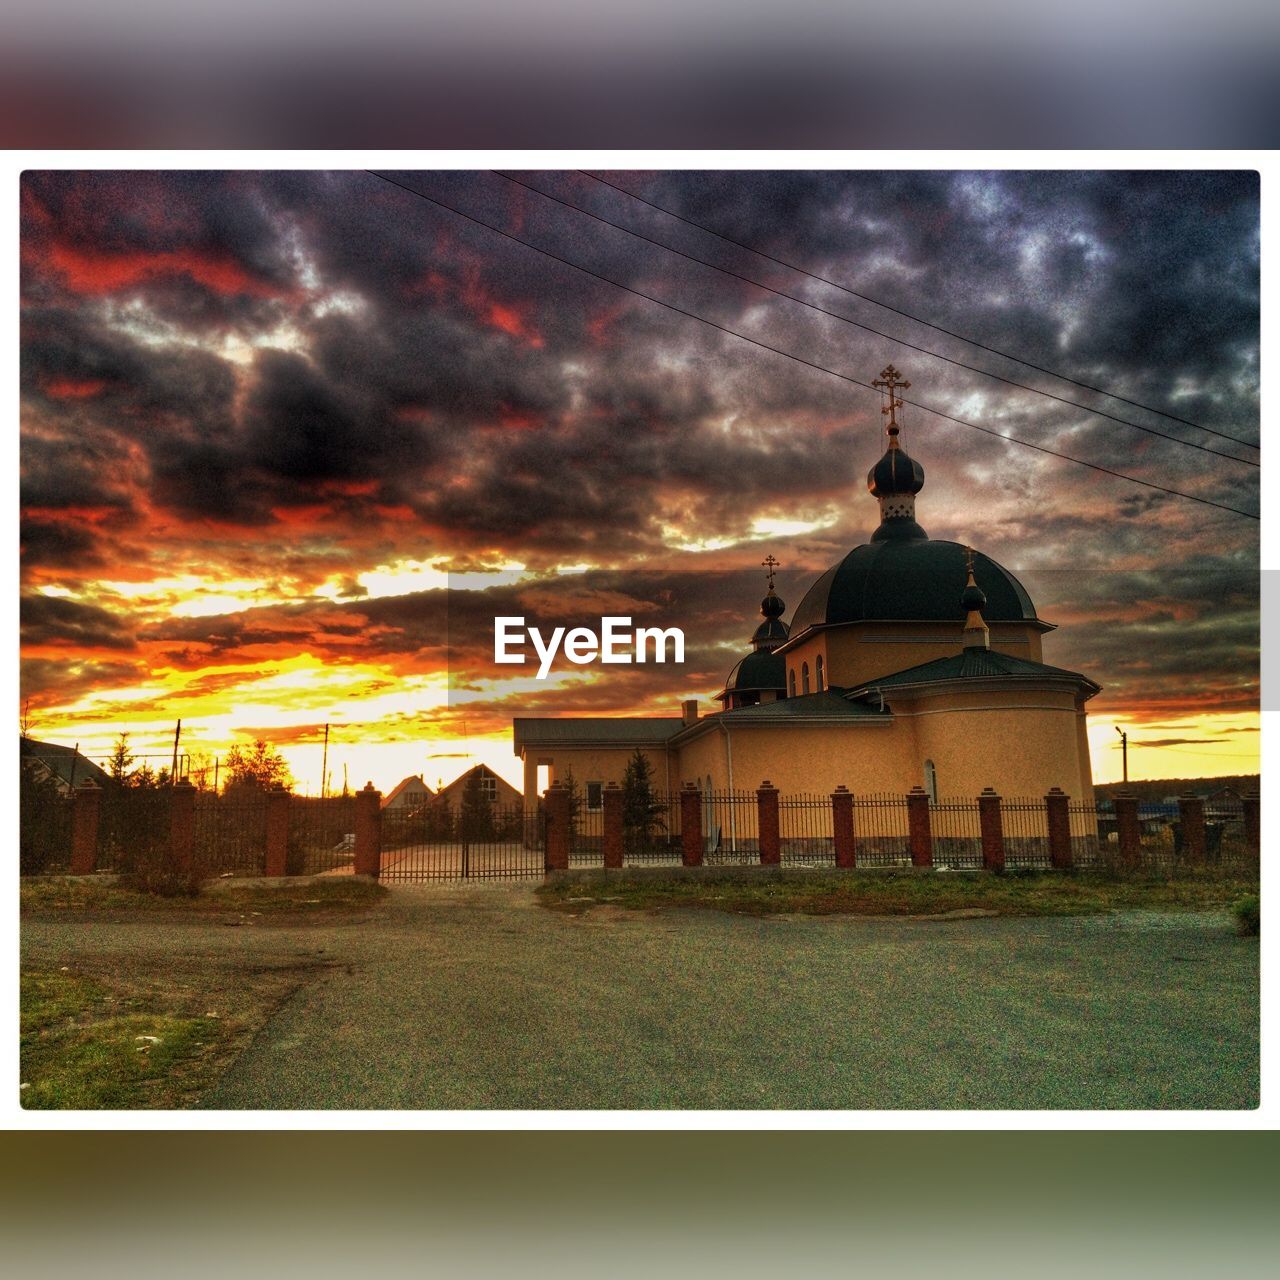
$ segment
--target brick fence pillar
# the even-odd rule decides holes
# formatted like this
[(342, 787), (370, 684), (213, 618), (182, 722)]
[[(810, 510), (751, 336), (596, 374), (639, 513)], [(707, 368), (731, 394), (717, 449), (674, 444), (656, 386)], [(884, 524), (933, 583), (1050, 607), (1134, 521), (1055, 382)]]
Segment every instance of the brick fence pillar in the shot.
[(195, 789), (185, 777), (172, 786), (170, 802), (170, 863), (180, 875), (190, 876), (194, 869), (195, 835)]
[(603, 790), (603, 849), (604, 867), (609, 868), (619, 868), (623, 867), (624, 843), (624, 816), (623, 793), (617, 782), (610, 782)]
[(1002, 872), (1005, 867), (1001, 798), (991, 787), (985, 788), (978, 798), (983, 866), (986, 871)]
[(266, 799), (266, 845), (265, 876), (286, 876), (289, 827), (289, 814), (290, 794), (282, 788), (268, 792)]
[(548, 872), (568, 870), (571, 833), (571, 797), (568, 788), (560, 781), (551, 785), (544, 794), (546, 826), (544, 869)]
[(1045, 796), (1049, 849), (1051, 866), (1056, 869), (1070, 869), (1073, 864), (1070, 825), (1069, 798), (1060, 788), (1054, 787)]
[(1181, 850), (1183, 858), (1192, 864), (1203, 864), (1206, 859), (1205, 803), (1203, 797), (1192, 795), (1182, 795), (1178, 799), (1182, 845)]
[(70, 871), (74, 875), (87, 875), (96, 870), (99, 826), (101, 811), (101, 790), (89, 779), (74, 790), (72, 804), (72, 839)]
[(1114, 796), (1114, 806), (1116, 817), (1120, 858), (1122, 862), (1135, 864), (1141, 861), (1141, 832), (1138, 814), (1138, 799), (1134, 794), (1122, 793)]
[(355, 830), (354, 874), (369, 876), (376, 879), (380, 876), (381, 860), (381, 794), (370, 781), (356, 795), (354, 826)]
[(910, 850), (912, 864), (918, 866), (933, 866), (932, 840), (929, 805), (929, 796), (922, 787), (916, 786), (907, 796)]
[(779, 792), (769, 780), (765, 780), (757, 790), (758, 822), (760, 860), (762, 865), (780, 865)]
[(852, 795), (842, 783), (831, 795), (835, 860), (835, 865), (839, 868), (851, 868), (856, 866), (856, 853)]
[(1261, 840), (1260, 815), (1260, 795), (1256, 793), (1243, 796), (1243, 813), (1246, 850), (1255, 857), (1259, 856)]
[(695, 783), (686, 783), (680, 794), (682, 846), (682, 863), (686, 866), (701, 866), (703, 859), (702, 806), (702, 793)]

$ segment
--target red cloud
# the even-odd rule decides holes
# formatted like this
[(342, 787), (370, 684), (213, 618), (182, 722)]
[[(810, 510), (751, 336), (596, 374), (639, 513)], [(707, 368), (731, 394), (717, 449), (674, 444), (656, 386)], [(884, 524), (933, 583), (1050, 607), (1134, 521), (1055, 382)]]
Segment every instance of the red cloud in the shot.
[(114, 292), (151, 278), (185, 274), (221, 294), (250, 294), (258, 296), (274, 296), (280, 292), (278, 286), (254, 277), (230, 257), (202, 254), (192, 250), (106, 252), (81, 249), (55, 242), (49, 252), (49, 264), (62, 275), (70, 288), (81, 294), (101, 294)]

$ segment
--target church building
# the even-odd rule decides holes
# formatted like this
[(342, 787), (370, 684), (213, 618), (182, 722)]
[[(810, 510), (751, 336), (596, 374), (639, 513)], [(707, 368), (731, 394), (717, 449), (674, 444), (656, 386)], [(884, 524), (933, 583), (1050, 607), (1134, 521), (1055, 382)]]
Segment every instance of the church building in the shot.
[(924, 469), (903, 449), (896, 415), (906, 383), (890, 365), (874, 384), (886, 392), (887, 449), (868, 474), (868, 489), (879, 505), (880, 522), (869, 538), (821, 575), (806, 592), (789, 625), (783, 621), (786, 606), (774, 589), (774, 558), (766, 559), (768, 588), (748, 651), (728, 674), (716, 712), (699, 716), (697, 702), (684, 702), (679, 716), (646, 718), (515, 718), (514, 751), (524, 761), (525, 805), (537, 803), (540, 766), (547, 770), (542, 786), (570, 773), (593, 796), (604, 783), (621, 782), (627, 761), (638, 747), (649, 757), (656, 787), (673, 791), (692, 781), (707, 790), (750, 790), (768, 778), (782, 793), (829, 793), (841, 784), (857, 794), (925, 788), (931, 797), (974, 797), (988, 786), (1008, 797), (1039, 797), (1055, 786), (1082, 803), (1094, 800), (1086, 727), (1086, 704), (1101, 688), (1086, 676), (1043, 663), (1042, 638), (1054, 625), (1041, 619), (1021, 582), (993, 559), (959, 543), (931, 539), (916, 519), (916, 500), (924, 485)]

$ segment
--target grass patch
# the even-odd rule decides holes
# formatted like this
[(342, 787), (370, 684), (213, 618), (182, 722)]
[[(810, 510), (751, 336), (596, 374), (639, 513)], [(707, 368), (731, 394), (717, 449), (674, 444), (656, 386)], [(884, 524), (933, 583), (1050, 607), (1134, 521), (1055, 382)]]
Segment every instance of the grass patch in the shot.
[(1237, 933), (1243, 936), (1258, 936), (1260, 932), (1260, 900), (1257, 893), (1252, 893), (1238, 900), (1233, 906), (1233, 910), (1236, 920)]
[(231, 1042), (238, 1042), (242, 1027), (236, 1019), (222, 1018), (212, 1009), (198, 1014), (181, 1008), (182, 1002), (120, 979), (91, 978), (75, 971), (24, 971), (21, 976), (20, 1101), (25, 1109), (101, 1109), (174, 1108), (189, 1104), (223, 1065)]
[(938, 874), (809, 874), (726, 879), (669, 877), (565, 879), (542, 885), (536, 892), (543, 906), (576, 914), (605, 903), (629, 910), (704, 909), (761, 916), (770, 914), (929, 916), (969, 910), (991, 911), (1003, 915), (1046, 916), (1100, 913), (1118, 910), (1198, 911), (1229, 907), (1255, 884), (1210, 872), (1170, 876), (1154, 872), (1115, 876), (1089, 872), (1067, 873), (1012, 872), (1001, 875)]
[(389, 891), (377, 882), (349, 877), (302, 881), (285, 885), (248, 883), (226, 886), (210, 881), (195, 896), (164, 896), (147, 893), (103, 878), (29, 877), (20, 882), (20, 904), (23, 912), (37, 914), (64, 912), (105, 913), (141, 912), (171, 916), (185, 914), (234, 913), (264, 916), (356, 913), (370, 909), (384, 899)]

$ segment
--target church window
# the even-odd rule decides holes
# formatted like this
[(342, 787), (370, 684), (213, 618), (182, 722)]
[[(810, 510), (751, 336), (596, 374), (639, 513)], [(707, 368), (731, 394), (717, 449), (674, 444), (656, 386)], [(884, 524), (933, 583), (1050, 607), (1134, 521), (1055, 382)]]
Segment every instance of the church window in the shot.
[(789, 669), (788, 678), (789, 693), (791, 697), (795, 697), (797, 692), (796, 685), (795, 669)]
[(818, 655), (816, 659), (816, 681), (817, 691), (824, 691), (825, 687), (825, 680), (824, 659), (822, 655)]
[(602, 808), (602, 801), (603, 783), (599, 781), (589, 781), (586, 785), (586, 804), (588, 809), (595, 810)]
[(931, 759), (927, 759), (924, 763), (925, 789), (929, 796), (930, 802), (936, 804), (938, 800), (938, 790), (936, 769), (934, 763)]
[(810, 694), (810, 679), (809, 664), (806, 662), (802, 664), (802, 690), (805, 695)]

